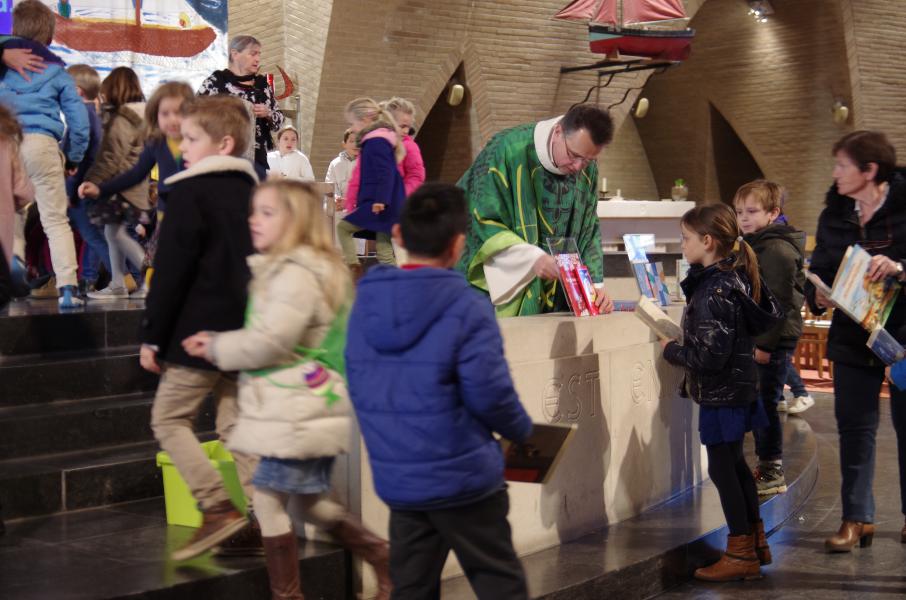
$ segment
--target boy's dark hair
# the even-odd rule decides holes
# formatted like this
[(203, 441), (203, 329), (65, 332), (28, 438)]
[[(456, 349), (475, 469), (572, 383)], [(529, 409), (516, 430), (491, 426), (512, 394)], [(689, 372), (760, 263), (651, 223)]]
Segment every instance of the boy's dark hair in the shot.
[(433, 258), (442, 256), (456, 237), (466, 232), (468, 225), (467, 204), (463, 190), (451, 184), (439, 183), (426, 183), (413, 192), (406, 201), (400, 220), (400, 227), (406, 250), (411, 254)]
[(884, 133), (863, 130), (849, 133), (835, 143), (832, 150), (832, 155), (836, 155), (840, 151), (844, 152), (859, 168), (863, 172), (868, 171), (870, 163), (875, 163), (878, 169), (873, 181), (878, 184), (890, 179), (896, 168), (896, 151)]
[(580, 129), (585, 129), (589, 134), (593, 143), (597, 146), (602, 146), (610, 143), (613, 137), (614, 129), (613, 121), (608, 111), (592, 104), (578, 104), (569, 109), (560, 122), (564, 135), (569, 135)]
[(55, 31), (55, 19), (51, 10), (39, 0), (22, 0), (21, 2), (17, 2), (13, 10), (13, 20), (12, 35), (33, 40), (45, 45), (50, 45)]

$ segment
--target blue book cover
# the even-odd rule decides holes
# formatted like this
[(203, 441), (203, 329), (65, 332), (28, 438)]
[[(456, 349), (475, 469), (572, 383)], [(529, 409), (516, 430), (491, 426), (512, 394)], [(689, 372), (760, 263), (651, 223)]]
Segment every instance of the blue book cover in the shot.
[(893, 336), (885, 329), (881, 327), (877, 327), (872, 332), (866, 344), (885, 364), (890, 365), (903, 359), (906, 352), (901, 344), (895, 340)]

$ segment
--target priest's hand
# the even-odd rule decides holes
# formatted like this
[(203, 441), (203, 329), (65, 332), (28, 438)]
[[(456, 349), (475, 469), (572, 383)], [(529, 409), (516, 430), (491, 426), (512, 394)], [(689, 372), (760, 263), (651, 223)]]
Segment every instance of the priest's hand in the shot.
[(549, 280), (556, 280), (559, 276), (559, 272), (556, 261), (551, 255), (545, 253), (537, 259), (532, 268), (533, 273), (539, 278)]
[(614, 311), (614, 302), (604, 290), (602, 286), (596, 286), (596, 305), (601, 313), (608, 314)]

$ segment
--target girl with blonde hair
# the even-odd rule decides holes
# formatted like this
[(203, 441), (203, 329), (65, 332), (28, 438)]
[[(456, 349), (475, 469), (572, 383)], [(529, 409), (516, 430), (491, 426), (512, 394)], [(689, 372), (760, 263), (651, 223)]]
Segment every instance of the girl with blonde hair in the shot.
[(400, 171), (403, 178), (405, 190), (407, 197), (425, 182), (426, 176), (424, 163), (420, 149), (413, 137), (416, 109), (413, 103), (405, 98), (394, 97), (380, 104), (396, 119), (402, 138), (402, 144), (406, 152), (404, 159), (399, 164)]
[(245, 328), (222, 333), (200, 332), (182, 342), (187, 354), (208, 360), (222, 370), (241, 371), (239, 386), (239, 417), (229, 443), (231, 449), (262, 457), (252, 481), (255, 488), (253, 503), (261, 529), (273, 599), (302, 600), (299, 578), (297, 541), (286, 506), (291, 499), (300, 507), (305, 519), (337, 537), (340, 542), (375, 568), (380, 588), (378, 597), (387, 600), (390, 592), (388, 544), (351, 517), (343, 506), (327, 498), (335, 456), (348, 451), (351, 435), (351, 407), (344, 380), (341, 345), (345, 340), (346, 307), (350, 299), (350, 277), (335, 249), (321, 201), (311, 184), (281, 179), (260, 185), (254, 195), (250, 224), (253, 246), (260, 253), (248, 259), (252, 274)]
[(345, 112), (347, 121), (355, 134), (360, 151), (357, 165), (360, 175), (355, 207), (346, 206), (352, 211), (337, 225), (337, 232), (344, 259), (357, 279), (362, 273), (353, 236), (360, 231), (374, 232), (376, 241), (378, 261), (384, 264), (396, 264), (391, 237), (392, 226), (399, 222), (399, 217), (405, 197), (405, 189), (397, 164), (406, 156), (397, 124), (392, 115), (371, 98), (358, 98), (347, 105)]

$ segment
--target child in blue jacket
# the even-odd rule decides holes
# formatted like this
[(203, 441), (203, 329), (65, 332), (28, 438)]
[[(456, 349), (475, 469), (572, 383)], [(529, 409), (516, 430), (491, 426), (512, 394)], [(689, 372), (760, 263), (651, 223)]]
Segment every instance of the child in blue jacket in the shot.
[[(89, 125), (87, 111), (71, 76), (65, 71), (63, 61), (47, 48), (53, 38), (55, 19), (50, 9), (38, 0), (25, 0), (16, 3), (13, 13), (13, 33), (17, 38), (2, 38), (3, 49), (28, 49), (45, 61), (44, 72), (31, 74), (29, 81), (13, 69), (7, 69), (0, 80), (0, 102), (16, 113), (24, 133), (20, 150), (25, 169), (35, 188), (40, 220), (48, 239), (57, 285), (60, 289), (60, 308), (72, 308), (84, 304), (78, 296), (77, 279), (77, 263), (73, 236), (67, 214), (68, 202), (64, 178), (64, 164), (58, 145), (64, 134), (64, 125), (59, 113), (64, 115), (69, 133), (69, 146), (65, 164), (71, 168), (82, 161), (89, 142)], [(16, 231), (21, 240), (21, 231)]]
[(404, 206), (399, 225), (393, 227), (394, 241), (407, 249), (410, 261), (400, 268), (378, 265), (362, 278), (349, 322), (346, 360), (349, 389), (371, 462), (377, 494), (390, 508), (390, 568), (395, 598), (439, 598), (440, 574), (450, 549), (454, 551), (479, 599), (528, 598), (524, 574), (513, 547), (507, 516), (509, 504), (504, 477), (504, 459), (493, 431), (520, 443), (531, 434), (532, 423), (516, 395), (504, 355), (502, 340), (491, 303), (472, 289), (462, 275), (452, 270), (463, 249), (468, 218), (463, 191), (451, 185), (427, 184), (415, 191)]

